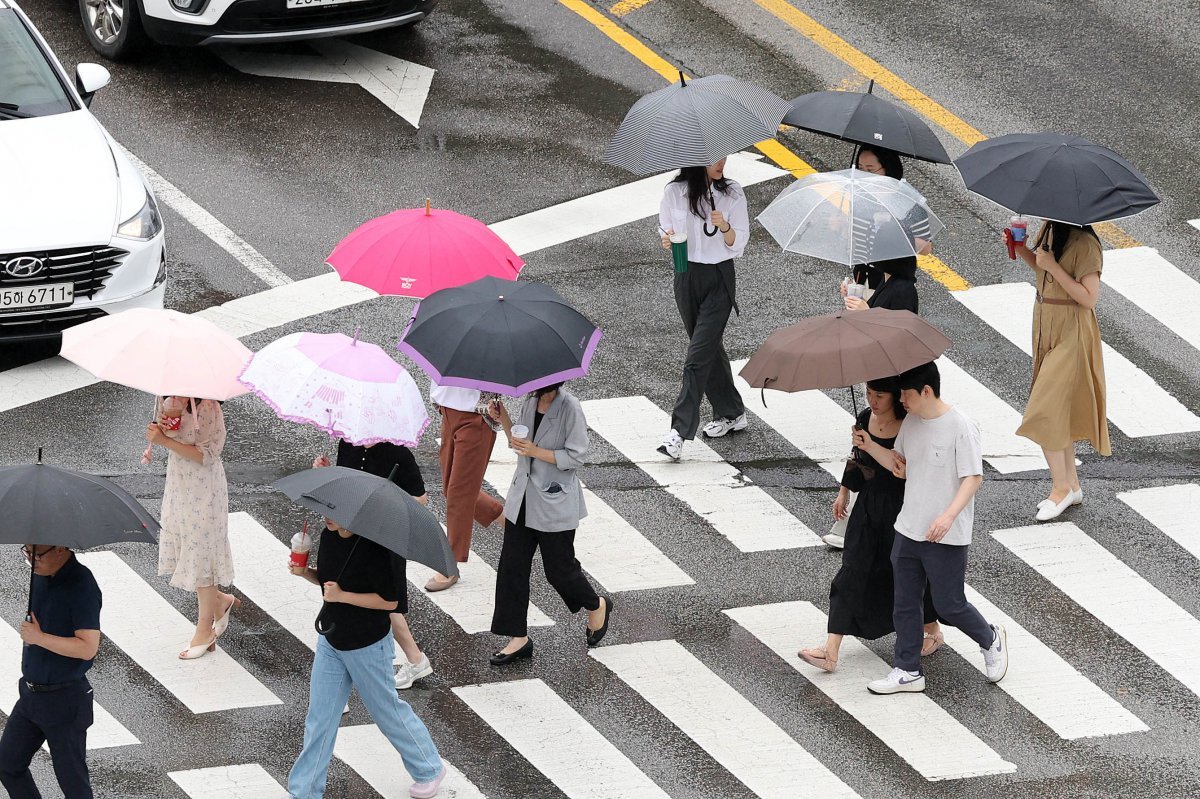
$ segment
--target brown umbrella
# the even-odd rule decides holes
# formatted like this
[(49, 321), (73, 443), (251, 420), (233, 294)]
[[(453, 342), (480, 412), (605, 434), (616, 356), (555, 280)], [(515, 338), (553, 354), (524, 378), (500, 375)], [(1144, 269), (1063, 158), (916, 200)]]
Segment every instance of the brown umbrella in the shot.
[(853, 386), (859, 383), (897, 375), (906, 370), (936, 360), (952, 343), (937, 329), (909, 311), (873, 308), (863, 311), (844, 311), (833, 315), (808, 318), (795, 325), (775, 331), (751, 357), (739, 374), (752, 386), (790, 392)]

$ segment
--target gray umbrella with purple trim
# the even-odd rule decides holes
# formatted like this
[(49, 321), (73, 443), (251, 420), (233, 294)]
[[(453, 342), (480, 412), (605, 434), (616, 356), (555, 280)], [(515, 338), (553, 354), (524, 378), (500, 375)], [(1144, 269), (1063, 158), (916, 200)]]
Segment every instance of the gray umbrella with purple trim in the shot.
[(469, 388), (515, 396), (585, 375), (602, 332), (551, 288), (541, 283), (485, 277), (463, 286), (441, 290), (430, 295), (418, 305), (398, 348), (425, 370), (438, 385)]

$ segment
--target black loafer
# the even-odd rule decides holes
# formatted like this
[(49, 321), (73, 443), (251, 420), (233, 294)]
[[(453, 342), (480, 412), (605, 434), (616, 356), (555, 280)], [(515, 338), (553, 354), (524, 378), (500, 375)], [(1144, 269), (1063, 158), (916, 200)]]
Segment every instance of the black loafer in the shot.
[(609, 627), (610, 618), (615, 604), (610, 596), (601, 596), (605, 604), (605, 614), (602, 626), (596, 630), (588, 630), (586, 638), (588, 647), (597, 646), (605, 636)]
[(518, 660), (531, 658), (533, 653), (533, 645), (531, 639), (519, 649), (511, 653), (494, 652), (489, 658), (489, 661), (492, 665), (499, 666), (507, 665)]

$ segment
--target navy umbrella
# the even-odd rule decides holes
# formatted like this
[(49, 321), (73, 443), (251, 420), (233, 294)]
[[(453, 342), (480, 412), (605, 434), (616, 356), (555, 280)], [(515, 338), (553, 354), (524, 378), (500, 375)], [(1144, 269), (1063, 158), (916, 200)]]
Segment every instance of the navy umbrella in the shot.
[(1034, 134), (1011, 134), (979, 142), (954, 162), (968, 189), (1016, 213), (1076, 225), (1086, 225), (1130, 216), (1158, 204), (1160, 200), (1143, 176), (1123, 158), (1111, 150), (1078, 136), (1043, 132)]

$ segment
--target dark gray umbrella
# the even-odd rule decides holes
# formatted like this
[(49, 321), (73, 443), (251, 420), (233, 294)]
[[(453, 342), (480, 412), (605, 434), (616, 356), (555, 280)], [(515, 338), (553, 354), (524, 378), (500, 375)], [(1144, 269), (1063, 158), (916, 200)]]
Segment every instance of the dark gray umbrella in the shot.
[[(156, 543), (160, 525), (128, 492), (109, 480), (95, 475), (43, 464), (42, 451), (39, 447), (37, 463), (0, 468), (0, 507), (3, 511), (3, 522), (0, 526), (0, 544), (23, 544), (67, 547), (81, 550), (116, 543)], [(33, 574), (31, 561), (31, 592)]]
[(604, 160), (640, 176), (690, 166), (708, 166), (761, 141), (775, 138), (779, 124), (789, 107), (786, 101), (757, 86), (722, 74), (687, 80), (680, 71), (680, 81), (643, 97), (631, 107), (607, 148)]
[(585, 375), (602, 332), (551, 288), (541, 283), (485, 277), (468, 284), (435, 292), (419, 304), (398, 348), (421, 366), (437, 384), (477, 389), (513, 396)]
[(1035, 134), (1012, 134), (979, 142), (954, 162), (967, 188), (1016, 213), (1077, 225), (1086, 225), (1130, 216), (1157, 204), (1161, 201), (1143, 176), (1123, 158), (1111, 150), (1077, 136), (1044, 132)]
[(837, 91), (813, 92), (792, 100), (790, 109), (783, 119), (784, 124), (861, 145), (876, 146), (892, 150), (902, 155), (937, 163), (950, 164), (951, 160), (943, 145), (928, 125), (915, 114), (872, 93), (873, 80), (866, 93)]

